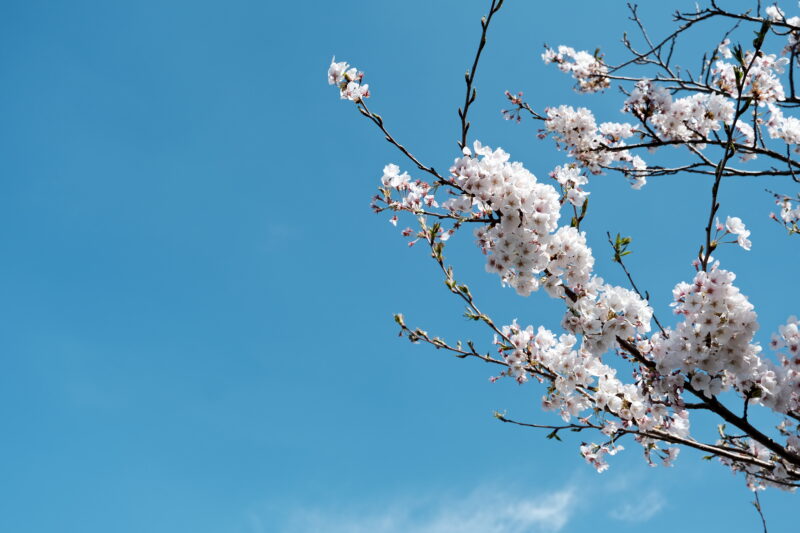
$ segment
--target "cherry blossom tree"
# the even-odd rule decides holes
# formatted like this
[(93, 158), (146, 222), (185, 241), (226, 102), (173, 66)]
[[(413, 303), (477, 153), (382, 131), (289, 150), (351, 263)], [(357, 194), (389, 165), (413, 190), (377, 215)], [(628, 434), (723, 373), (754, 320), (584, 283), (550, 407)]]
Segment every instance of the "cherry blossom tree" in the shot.
[[(565, 45), (546, 47), (541, 59), (573, 77), (576, 91), (591, 94), (620, 84), (623, 110), (630, 122), (599, 122), (592, 110), (564, 105), (539, 109), (518, 93), (507, 92), (506, 119), (539, 121), (541, 139), (550, 138), (570, 161), (540, 179), (504, 151), (469, 139), (469, 111), (476, 99), (476, 74), (492, 21), (503, 6), (503, 0), (493, 0), (481, 24), (480, 41), (466, 79), (465, 98), (458, 111), (461, 126), (458, 156), (445, 174), (419, 160), (391, 134), (383, 118), (367, 106), (370, 91), (362, 72), (334, 59), (327, 80), (398, 149), (414, 176), (394, 163), (386, 165), (371, 206), (378, 213), (388, 213), (396, 226), (400, 216), (410, 216), (419, 227), (401, 231), (411, 244), (426, 245), (449, 291), (466, 305), (466, 317), (484, 326), (495, 348), (480, 351), (474, 342), (450, 342), (407, 324), (402, 314), (394, 317), (403, 335), (412, 341), (498, 366), (497, 377), (537, 384), (543, 393), (542, 408), (561, 414), (563, 425), (532, 424), (495, 414), (501, 421), (546, 430), (551, 439), (568, 430), (586, 436), (579, 449), (584, 459), (602, 473), (627, 439), (641, 446), (648, 463), (670, 465), (683, 447), (696, 449), (741, 474), (753, 492), (770, 486), (793, 491), (800, 481), (800, 321), (794, 316), (777, 325), (767, 350), (753, 339), (758, 328), (756, 309), (735, 284), (736, 276), (711, 255), (726, 243), (750, 253), (750, 234), (742, 218), (721, 208), (718, 194), (727, 177), (784, 176), (787, 190), (773, 192), (778, 213), (768, 214), (791, 236), (800, 233), (800, 197), (790, 191), (800, 180), (800, 119), (790, 113), (800, 106), (793, 75), (800, 62), (800, 16), (790, 16), (775, 5), (731, 13), (714, 2), (690, 12), (676, 12), (673, 32), (658, 40), (651, 39), (634, 6), (628, 6), (641, 44), (622, 38), (629, 56), (614, 64), (598, 52), (577, 51)], [(608, 284), (595, 273), (595, 258), (581, 225), (589, 209), (589, 183), (596, 174), (618, 174), (635, 189), (645, 187), (649, 178), (683, 173), (705, 176), (710, 185), (707, 217), (693, 262), (695, 274), (674, 286), (671, 305), (676, 316), (670, 321), (655, 316), (648, 294), (639, 290), (625, 262), (631, 243), (629, 237), (607, 235), (614, 259), (630, 284), (625, 287)], [(564, 303), (560, 332), (517, 322), (502, 326), (482, 311), (469, 287), (458, 280), (444, 253), (450, 236), (470, 230), (484, 257), (486, 271), (525, 298), (539, 291)], [(714, 21), (728, 27), (713, 50), (702, 52), (702, 68), (695, 73), (674, 63), (673, 53), (683, 34)], [(706, 441), (695, 436), (691, 426), (694, 412), (707, 412), (719, 423), (719, 438)], [(754, 408), (769, 413), (775, 424), (757, 425), (751, 415)], [(656, 164), (658, 152), (668, 147), (671, 165)], [(732, 36), (745, 34), (748, 42), (732, 43)], [(766, 43), (781, 43), (777, 49), (768, 51)]]

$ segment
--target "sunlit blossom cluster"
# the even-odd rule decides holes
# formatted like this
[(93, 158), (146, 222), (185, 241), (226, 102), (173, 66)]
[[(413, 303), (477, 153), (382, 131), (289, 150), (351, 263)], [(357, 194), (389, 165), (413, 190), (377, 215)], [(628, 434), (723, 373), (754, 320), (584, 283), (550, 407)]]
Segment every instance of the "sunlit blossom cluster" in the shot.
[[(617, 418), (602, 417), (598, 422), (601, 432), (610, 437), (616, 437), (627, 432), (632, 432), (643, 447), (647, 460), (652, 462), (652, 454), (657, 452), (665, 465), (669, 465), (677, 455), (677, 448), (661, 448), (656, 439), (639, 434), (643, 431), (658, 431), (675, 437), (684, 438), (689, 435), (689, 421), (686, 411), (671, 412), (662, 404), (651, 403), (637, 384), (622, 382), (617, 376), (617, 370), (602, 362), (602, 357), (585, 349), (585, 345), (576, 349), (577, 338), (570, 334), (557, 335), (541, 326), (536, 330), (531, 326), (522, 329), (516, 322), (502, 328), (503, 338), (494, 338), (509, 368), (508, 372), (523, 384), (531, 374), (548, 377), (552, 383), (542, 401), (543, 409), (557, 411), (566, 423), (574, 419), (587, 422), (594, 409)], [(600, 472), (609, 468), (604, 455), (612, 455), (623, 447), (606, 444), (584, 444), (581, 448), (582, 456)]]
[(780, 139), (788, 145), (793, 146), (795, 152), (800, 153), (800, 119), (790, 116), (786, 117), (781, 109), (777, 106), (769, 103), (768, 108), (771, 114), (765, 124), (770, 137), (774, 139)]
[(640, 188), (646, 181), (640, 171), (646, 168), (645, 162), (637, 155), (632, 155), (629, 151), (624, 149), (625, 139), (635, 135), (636, 129), (628, 123), (603, 123), (598, 127), (591, 111), (585, 108), (576, 109), (571, 106), (563, 106), (546, 108), (545, 131), (551, 134), (559, 147), (568, 151), (568, 155), (576, 159), (579, 164), (594, 174), (598, 174), (615, 163), (621, 163), (630, 168), (634, 188)]
[[(764, 464), (771, 464), (770, 469), (748, 462), (736, 461), (726, 457), (720, 457), (719, 461), (730, 468), (734, 472), (740, 472), (744, 473), (747, 487), (753, 491), (763, 490), (769, 486), (785, 490), (791, 490), (792, 484), (796, 477), (794, 473), (790, 475), (785, 465), (766, 447), (750, 439), (738, 439), (728, 440), (720, 439), (717, 443), (718, 445), (732, 447), (745, 453), (747, 457), (752, 457)], [(797, 451), (797, 445), (787, 444), (787, 450)], [(789, 434), (787, 441), (797, 440), (794, 435)], [(787, 424), (785, 429), (792, 429)]]
[[(647, 410), (636, 386), (632, 384), (624, 384), (616, 378), (616, 370), (602, 363), (602, 359), (581, 348), (575, 349), (577, 341), (575, 335), (565, 334), (558, 336), (541, 326), (536, 330), (531, 326), (522, 329), (516, 322), (502, 329), (504, 339), (494, 338), (518, 382), (528, 381), (527, 372), (540, 370), (551, 375), (553, 385), (543, 399), (543, 407), (548, 410), (557, 410), (565, 422), (583, 415), (595, 405), (610, 412), (631, 423), (645, 418)], [(505, 345), (505, 338), (510, 342), (511, 346)]]
[[(772, 335), (770, 346), (777, 353), (781, 390), (778, 401), (774, 402), (774, 407), (782, 412), (800, 412), (800, 320), (795, 316), (790, 316), (785, 324), (778, 327), (778, 333)], [(796, 435), (794, 447), (800, 450), (800, 439)]]
[(653, 336), (651, 354), (661, 375), (670, 375), (675, 369), (688, 377), (695, 388), (709, 395), (715, 395), (733, 386), (741, 392), (755, 394), (759, 397), (774, 393), (775, 379), (774, 372), (766, 368), (764, 361), (758, 356), (762, 348), (753, 342), (753, 337), (758, 328), (757, 317), (753, 306), (733, 283), (735, 276), (732, 272), (715, 267), (708, 272), (698, 271), (692, 283), (680, 282), (673, 291), (675, 313), (685, 319), (673, 329), (663, 334), (658, 333)]
[(779, 222), (788, 230), (790, 234), (795, 233), (800, 233), (800, 196), (797, 201), (793, 201), (791, 197), (780, 194), (774, 194), (775, 202), (780, 209), (779, 214), (771, 213), (771, 218)]
[(387, 189), (393, 189), (401, 193), (401, 199), (391, 203), (392, 208), (407, 210), (412, 212), (416, 212), (424, 207), (439, 207), (434, 196), (431, 192), (431, 187), (429, 183), (421, 180), (412, 180), (410, 176), (407, 172), (400, 172), (400, 168), (394, 164), (390, 164), (384, 167), (381, 183)]
[(570, 73), (577, 82), (576, 89), (581, 92), (597, 92), (609, 87), (608, 68), (597, 55), (592, 55), (585, 51), (577, 51), (567, 46), (561, 45), (555, 50), (548, 47), (541, 57), (546, 64), (555, 63), (562, 72)]
[(719, 95), (695, 94), (672, 101), (665, 111), (652, 117), (652, 122), (658, 127), (664, 138), (671, 140), (695, 140), (708, 138), (709, 134), (720, 130), (722, 123), (731, 124), (734, 113), (734, 105), (729, 99)]
[(550, 176), (558, 182), (564, 192), (566, 200), (573, 205), (580, 208), (584, 203), (590, 193), (581, 187), (588, 183), (588, 178), (582, 174), (577, 165), (564, 165), (556, 167)]
[(720, 130), (722, 123), (728, 124), (732, 122), (734, 107), (731, 100), (720, 95), (700, 93), (674, 100), (666, 90), (649, 80), (643, 80), (638, 83), (625, 103), (624, 110), (630, 112), (642, 120), (649, 120), (667, 140), (705, 140), (711, 132)]
[(567, 299), (568, 309), (561, 323), (569, 331), (583, 336), (583, 349), (600, 356), (613, 347), (619, 338), (625, 339), (648, 333), (651, 329), (652, 309), (636, 292), (621, 287), (605, 284), (601, 278), (593, 277), (588, 283), (574, 288), (577, 299)]
[(492, 150), (476, 141), (474, 145), (474, 154), (467, 149), (464, 156), (456, 160), (450, 171), (454, 182), (471, 197), (486, 206), (485, 210), (500, 214), (500, 222), (477, 228), (476, 236), (482, 249), (489, 254), (486, 267), (488, 271), (496, 273), (508, 284), (513, 287), (523, 296), (539, 288), (539, 274), (547, 268), (549, 258), (547, 246), (551, 232), (557, 229), (561, 206), (559, 194), (552, 185), (541, 183), (520, 162), (509, 162), (509, 154), (501, 149)]
[[(714, 83), (721, 91), (734, 98), (741, 96), (751, 97), (760, 106), (783, 100), (785, 96), (784, 89), (779, 77), (783, 72), (789, 61), (785, 56), (779, 58), (774, 54), (766, 54), (762, 52), (747, 51), (743, 57), (743, 65), (736, 63), (718, 60), (711, 72), (715, 77)], [(734, 56), (728, 47), (729, 42), (725, 40), (719, 48), (720, 53), (725, 59), (730, 59)], [(741, 82), (737, 80), (737, 71), (746, 73)], [(740, 91), (739, 86), (740, 82), (742, 86)]]
[(336, 62), (334, 57), (328, 71), (328, 81), (329, 85), (336, 85), (339, 89), (341, 98), (358, 102), (370, 96), (369, 88), (368, 84), (362, 84), (364, 73), (359, 71), (355, 68), (351, 68), (347, 62)]
[(793, 51), (798, 52), (798, 44), (800, 44), (800, 17), (797, 16), (787, 17), (781, 8), (776, 5), (771, 5), (766, 7), (765, 11), (768, 18), (774, 22), (783, 22), (794, 28), (788, 32), (788, 41), (782, 52), (785, 55), (789, 54)]
[(610, 467), (605, 456), (614, 456), (620, 451), (624, 450), (623, 446), (615, 444), (603, 444), (603, 445), (592, 443), (587, 444), (582, 444), (580, 447), (581, 456), (601, 474)]
[(670, 107), (672, 103), (672, 97), (670, 93), (661, 86), (648, 79), (644, 79), (636, 83), (624, 105), (623, 110), (632, 114), (641, 121), (646, 121), (654, 116), (664, 114)]

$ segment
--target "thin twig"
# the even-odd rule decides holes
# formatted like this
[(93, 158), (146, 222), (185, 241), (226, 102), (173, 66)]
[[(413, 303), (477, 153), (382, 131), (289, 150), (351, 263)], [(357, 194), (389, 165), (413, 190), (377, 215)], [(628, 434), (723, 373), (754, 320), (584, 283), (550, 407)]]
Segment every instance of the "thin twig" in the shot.
[[(640, 292), (626, 266), (620, 254), (615, 254), (614, 261), (620, 265), (633, 289), (641, 299), (649, 302), (649, 293), (647, 297)], [(665, 330), (653, 311), (653, 319), (660, 330), (665, 336), (667, 335)], [(615, 249), (614, 243), (611, 238), (610, 232), (607, 232), (608, 243)]]
[(467, 137), (470, 124), (467, 119), (470, 106), (475, 101), (477, 92), (473, 85), (480, 57), (485, 46), (488, 28), (493, 16), (500, 8), (505, 0), (492, 0), (488, 15), (481, 19), (481, 24), (482, 30), (480, 42), (471, 69), (465, 73), (466, 89), (465, 101), (463, 107), (458, 109), (458, 113), (461, 123), (461, 138), (458, 144), (462, 150), (466, 147), (467, 141)]
[(760, 517), (762, 524), (764, 533), (768, 533), (766, 522), (762, 509), (759, 498), (758, 491), (754, 489), (754, 500), (753, 504), (757, 511)]

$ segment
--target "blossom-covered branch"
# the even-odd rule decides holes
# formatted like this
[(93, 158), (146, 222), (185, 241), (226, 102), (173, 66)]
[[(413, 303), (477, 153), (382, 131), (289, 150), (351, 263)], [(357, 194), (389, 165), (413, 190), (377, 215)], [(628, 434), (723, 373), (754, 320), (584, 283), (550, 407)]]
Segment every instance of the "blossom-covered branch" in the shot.
[[(750, 232), (741, 218), (722, 209), (718, 195), (724, 179), (784, 176), (788, 186), (799, 182), (800, 119), (789, 114), (800, 102), (795, 95), (794, 73), (800, 54), (800, 17), (789, 17), (776, 6), (736, 13), (723, 10), (715, 2), (694, 12), (674, 14), (679, 27), (661, 40), (652, 40), (634, 5), (628, 7), (645, 45), (638, 47), (626, 36), (622, 41), (631, 56), (613, 65), (598, 51), (590, 53), (562, 45), (546, 48), (541, 58), (575, 79), (575, 89), (582, 93), (600, 92), (619, 82), (625, 99), (620, 105), (630, 122), (598, 122), (590, 109), (557, 104), (538, 111), (518, 93), (505, 93), (512, 107), (503, 114), (519, 123), (525, 116), (542, 123), (538, 138), (551, 138), (569, 161), (541, 172), (542, 180), (501, 148), (491, 148), (476, 140), (468, 144), (468, 112), (475, 99), (476, 72), (491, 21), (503, 2), (493, 0), (481, 24), (481, 39), (470, 70), (466, 71), (466, 98), (460, 110), (460, 150), (446, 174), (420, 161), (385, 129), (384, 120), (364, 103), (370, 94), (362, 73), (334, 60), (327, 77), (421, 173), (416, 178), (392, 162), (385, 166), (372, 207), (377, 213), (391, 211), (390, 223), (397, 225), (402, 214), (410, 215), (419, 227), (400, 230), (410, 246), (424, 242), (448, 290), (466, 305), (466, 317), (486, 328), (497, 354), (479, 352), (471, 341), (452, 343), (407, 325), (402, 315), (395, 316), (402, 336), (464, 358), (476, 358), (503, 368), (492, 380), (507, 377), (520, 383), (537, 382), (543, 386), (542, 408), (559, 413), (565, 424), (527, 424), (497, 414), (500, 421), (549, 430), (552, 439), (564, 431), (597, 434), (600, 442), (582, 442), (579, 449), (586, 460), (602, 472), (625, 438), (640, 444), (649, 463), (671, 464), (682, 446), (700, 450), (743, 475), (753, 490), (771, 486), (793, 490), (800, 481), (800, 320), (791, 316), (772, 338), (770, 356), (754, 338), (759, 326), (755, 308), (735, 284), (736, 275), (713, 257), (727, 243), (751, 251)], [(710, 177), (710, 205), (698, 255), (693, 258), (694, 276), (674, 286), (671, 305), (677, 318), (672, 325), (655, 318), (649, 292), (641, 293), (622, 258), (629, 253), (630, 239), (607, 236), (631, 289), (607, 283), (596, 272), (596, 259), (580, 226), (589, 211), (591, 177), (611, 171), (624, 175), (636, 190), (645, 186), (648, 179), (684, 173)], [(517, 322), (502, 326), (481, 310), (469, 286), (457, 280), (444, 255), (450, 237), (469, 226), (489, 272), (524, 298), (540, 290), (564, 304), (560, 332)], [(729, 21), (734, 26), (723, 33), (696, 77), (674, 62), (681, 36), (713, 20)], [(772, 192), (781, 214), (770, 215), (791, 234), (799, 233), (800, 199)], [(709, 412), (721, 423), (717, 442), (704, 442), (691, 432), (692, 412)], [(646, 162), (658, 151), (680, 149), (670, 166)], [(750, 414), (758, 408), (778, 419), (777, 427), (761, 427)], [(766, 51), (768, 36), (786, 43), (776, 54)], [(741, 31), (752, 31), (753, 38), (743, 45), (731, 41)], [(640, 76), (642, 67), (656, 69), (651, 77)], [(621, 364), (630, 371), (631, 379), (622, 379)]]

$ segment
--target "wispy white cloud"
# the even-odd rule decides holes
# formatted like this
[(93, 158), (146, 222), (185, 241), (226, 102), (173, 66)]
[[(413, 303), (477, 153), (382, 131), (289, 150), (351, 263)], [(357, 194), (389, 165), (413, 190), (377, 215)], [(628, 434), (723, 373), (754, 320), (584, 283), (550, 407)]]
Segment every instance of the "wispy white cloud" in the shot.
[(412, 531), (416, 533), (557, 533), (568, 523), (576, 503), (576, 490), (572, 487), (567, 487), (543, 496), (482, 490), (464, 498), (440, 498), (426, 502), (396, 503), (381, 509), (376, 508), (339, 510), (303, 509), (297, 511), (289, 518), (281, 533), (406, 533)]
[(625, 522), (634, 523), (638, 523), (646, 521), (650, 519), (663, 509), (665, 502), (664, 498), (660, 492), (653, 490), (643, 494), (641, 493), (633, 492), (628, 496), (629, 500), (613, 509), (609, 512), (609, 516), (614, 519)]

